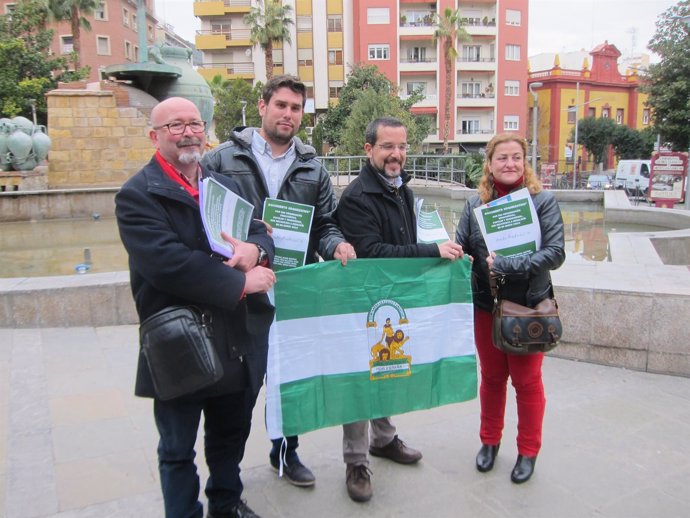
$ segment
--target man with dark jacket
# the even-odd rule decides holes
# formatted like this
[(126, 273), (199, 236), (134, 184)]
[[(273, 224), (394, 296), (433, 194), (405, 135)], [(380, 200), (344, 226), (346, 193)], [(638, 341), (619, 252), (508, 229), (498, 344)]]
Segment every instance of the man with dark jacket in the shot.
[[(233, 131), (229, 141), (219, 146), (204, 156), (203, 163), (208, 169), (221, 175), (233, 177), (239, 185), (241, 195), (255, 206), (255, 218), (261, 219), (264, 201), (268, 197), (314, 206), (314, 212), (306, 259), (308, 264), (319, 261), (319, 256), (325, 260), (338, 259), (345, 265), (355, 254), (353, 247), (345, 241), (333, 218), (337, 202), (328, 173), (316, 157), (315, 150), (295, 136), (301, 125), (306, 99), (306, 87), (296, 77), (281, 74), (268, 81), (263, 90), (259, 105), (259, 113), (262, 119), (262, 128), (244, 128)], [(269, 457), (271, 465), (278, 472), (283, 457), (283, 474), (289, 482), (297, 486), (306, 487), (314, 485), (315, 478), (312, 472), (302, 464), (297, 454), (298, 436), (288, 437), (284, 448), (282, 439), (274, 440)]]
[[(166, 518), (201, 518), (204, 512), (199, 499), (199, 481), (194, 460), (194, 449), (201, 413), (204, 413), (205, 455), (210, 474), (205, 488), (209, 518), (257, 517), (241, 498), (242, 488), (239, 466), (250, 430), (252, 410), (265, 374), (268, 332), (274, 313), (266, 294), (275, 281), (275, 274), (267, 267), (274, 253), (272, 240), (260, 222), (252, 224), (247, 242), (233, 240), (234, 256), (228, 261), (213, 255), (203, 228), (198, 200), (198, 181), (207, 174), (199, 164), (205, 141), (205, 125), (196, 106), (184, 98), (169, 98), (152, 109), (150, 138), (158, 151), (145, 167), (126, 182), (116, 197), (116, 214), (121, 238), (129, 256), (131, 286), (140, 322), (169, 306), (195, 306), (205, 314), (212, 327), (213, 345), (225, 373), (219, 381), (195, 392), (171, 399), (161, 400), (156, 393), (147, 361), (140, 348), (135, 390), (137, 396), (153, 398), (154, 417), (159, 434), (158, 461)], [(232, 181), (226, 178), (216, 178), (230, 188), (234, 188)], [(260, 255), (269, 259), (263, 267), (258, 264)]]
[[(440, 244), (429, 244), (417, 243), (417, 229), (413, 193), (407, 185), (410, 179), (403, 169), (408, 148), (406, 128), (397, 118), (383, 117), (373, 121), (366, 128), (364, 149), (369, 159), (357, 177), (345, 190), (341, 196), (336, 215), (344, 236), (354, 245), (358, 258), (440, 257), (453, 260), (462, 256), (462, 248), (450, 240)], [(375, 456), (387, 458), (401, 464), (414, 464), (422, 458), (421, 452), (409, 447), (397, 436), (395, 427), (388, 417), (363, 421), (343, 425), (343, 455), (346, 466), (346, 484), (348, 493), (353, 500), (360, 502), (368, 501), (373, 496), (367, 451)], [(367, 434), (371, 422), (371, 441)]]

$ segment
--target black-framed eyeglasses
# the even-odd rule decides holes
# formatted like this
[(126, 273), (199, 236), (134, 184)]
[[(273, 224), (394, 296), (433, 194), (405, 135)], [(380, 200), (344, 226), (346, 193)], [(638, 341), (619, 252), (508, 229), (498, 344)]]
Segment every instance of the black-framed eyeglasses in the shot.
[(165, 128), (167, 128), (170, 134), (175, 135), (180, 135), (184, 133), (187, 127), (189, 127), (193, 133), (201, 133), (205, 131), (206, 125), (206, 121), (193, 121), (188, 123), (178, 122), (174, 122), (156, 127), (152, 128), (155, 130), (159, 130)]
[(379, 148), (387, 152), (391, 152), (396, 149), (401, 152), (407, 152), (410, 148), (410, 144), (400, 144), (398, 145), (390, 143), (385, 143), (383, 144), (376, 144)]

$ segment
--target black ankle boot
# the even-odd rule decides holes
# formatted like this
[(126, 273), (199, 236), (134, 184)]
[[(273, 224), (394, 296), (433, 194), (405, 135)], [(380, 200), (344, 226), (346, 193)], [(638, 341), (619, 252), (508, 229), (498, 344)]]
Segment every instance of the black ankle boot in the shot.
[(493, 467), (496, 456), (500, 447), (500, 443), (496, 445), (490, 445), (482, 444), (482, 445), (476, 457), (476, 466), (478, 471), (482, 472), (486, 472), (490, 471)]
[(518, 484), (523, 483), (529, 480), (533, 473), (536, 461), (536, 456), (529, 457), (518, 455), (516, 463), (511, 474), (511, 482)]

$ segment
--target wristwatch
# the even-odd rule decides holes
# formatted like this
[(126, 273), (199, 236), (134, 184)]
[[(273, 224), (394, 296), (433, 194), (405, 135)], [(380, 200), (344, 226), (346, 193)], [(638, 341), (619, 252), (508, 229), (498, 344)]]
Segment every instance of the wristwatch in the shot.
[(262, 264), (263, 263), (268, 260), (268, 255), (265, 249), (260, 245), (259, 244), (255, 244), (258, 249), (259, 253), (259, 255), (257, 261), (257, 266)]

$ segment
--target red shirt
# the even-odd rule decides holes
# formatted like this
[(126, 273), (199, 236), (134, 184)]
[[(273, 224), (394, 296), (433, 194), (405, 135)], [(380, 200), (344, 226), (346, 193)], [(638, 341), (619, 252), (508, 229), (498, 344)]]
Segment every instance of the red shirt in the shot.
[[(199, 200), (199, 193), (198, 189), (191, 185), (186, 177), (173, 166), (165, 160), (158, 150), (155, 157), (161, 167), (168, 177), (183, 187), (194, 199), (198, 204)], [(199, 178), (201, 175), (201, 168), (197, 165)]]

